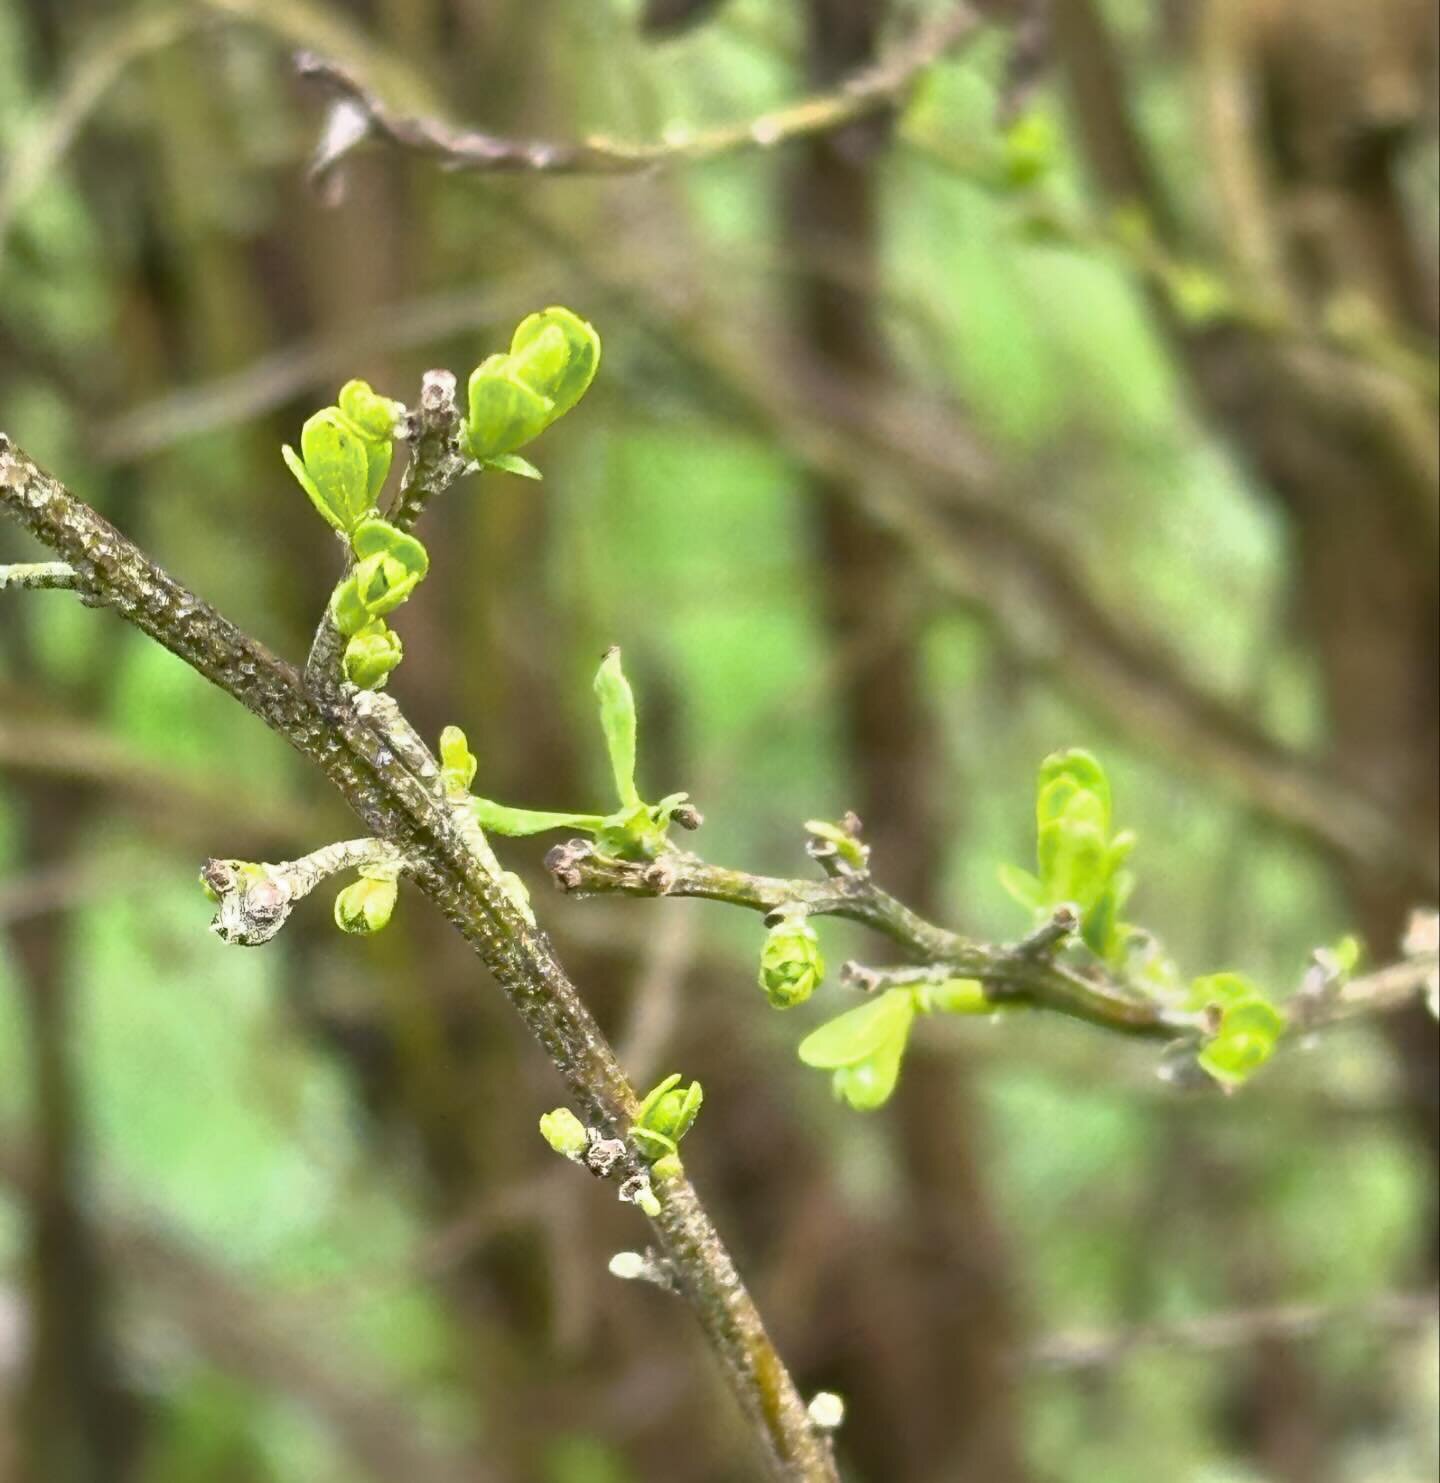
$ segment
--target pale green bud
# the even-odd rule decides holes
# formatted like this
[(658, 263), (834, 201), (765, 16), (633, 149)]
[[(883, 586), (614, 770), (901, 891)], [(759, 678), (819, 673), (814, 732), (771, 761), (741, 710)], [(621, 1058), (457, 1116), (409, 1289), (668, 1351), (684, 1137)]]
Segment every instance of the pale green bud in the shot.
[(478, 769), (478, 761), (469, 749), (466, 734), (457, 726), (451, 725), (444, 728), (440, 738), (440, 755), (442, 775), (447, 791), (462, 794), (468, 792)]
[(680, 1075), (676, 1073), (666, 1078), (649, 1092), (643, 1100), (631, 1127), (631, 1138), (642, 1154), (653, 1161), (676, 1153), (677, 1145), (693, 1124), (703, 1102), (703, 1089), (698, 1081), (685, 1088), (679, 1087)]
[(346, 678), (360, 689), (374, 690), (382, 687), (388, 676), (399, 664), (403, 656), (403, 647), (399, 635), (387, 627), (382, 620), (376, 620), (350, 637), (345, 648), (343, 661)]
[(382, 930), (390, 921), (398, 895), (398, 883), (393, 877), (383, 878), (363, 875), (336, 896), (334, 911), (335, 922), (343, 932), (366, 935)]
[(805, 1003), (823, 979), (825, 965), (817, 934), (800, 912), (788, 913), (770, 929), (763, 945), (757, 981), (774, 1008), (787, 1009)]
[(541, 1135), (555, 1152), (575, 1161), (583, 1159), (588, 1145), (588, 1137), (585, 1127), (569, 1108), (559, 1107), (541, 1116), (539, 1126)]

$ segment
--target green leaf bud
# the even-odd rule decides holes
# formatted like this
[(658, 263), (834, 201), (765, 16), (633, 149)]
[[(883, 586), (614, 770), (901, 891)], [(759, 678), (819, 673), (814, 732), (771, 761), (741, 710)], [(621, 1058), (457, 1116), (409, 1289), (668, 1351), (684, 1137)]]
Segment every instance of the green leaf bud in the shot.
[(357, 560), (348, 577), (337, 587), (331, 601), (331, 614), (340, 631), (349, 636), (403, 604), (428, 571), (428, 556), (422, 543), (381, 519), (366, 519), (356, 526), (350, 542)]
[(478, 769), (477, 760), (469, 749), (465, 733), (457, 726), (451, 725), (444, 728), (440, 738), (440, 755), (442, 776), (447, 792), (454, 794), (464, 794), (468, 792)]
[(795, 911), (783, 915), (768, 932), (761, 952), (758, 981), (772, 1006), (782, 1010), (794, 1007), (807, 1001), (824, 977), (825, 967), (816, 931), (806, 920), (803, 912)]
[(642, 1126), (636, 1125), (630, 1129), (630, 1139), (642, 1157), (653, 1162), (661, 1158), (677, 1155), (675, 1141), (667, 1135)]
[(403, 659), (403, 648), (399, 635), (385, 625), (383, 621), (378, 620), (360, 629), (349, 638), (344, 651), (343, 664), (346, 678), (363, 691), (382, 688), (388, 676)]
[(694, 1123), (703, 1102), (703, 1089), (698, 1081), (683, 1089), (679, 1084), (682, 1078), (677, 1072), (667, 1077), (653, 1088), (642, 1101), (630, 1128), (631, 1140), (642, 1155), (652, 1160), (674, 1155), (678, 1144)]
[[(1108, 779), (1100, 762), (1092, 753), (1082, 749), (1070, 749), (1050, 754), (1041, 762), (1036, 797), (1044, 798), (1051, 783), (1062, 778), (1067, 779), (1073, 791), (1084, 791), (1096, 795), (1101, 805), (1101, 816), (1093, 821), (1106, 833), (1110, 826), (1111, 794)], [(1042, 824), (1058, 813), (1048, 813), (1042, 806), (1037, 822)]]
[(1229, 1088), (1242, 1083), (1273, 1056), (1278, 1040), (1285, 1027), (1285, 1017), (1275, 1006), (1260, 998), (1252, 998), (1225, 1010), (1218, 1033), (1205, 1044), (1197, 1058), (1199, 1065), (1217, 1081)]
[(574, 1161), (582, 1160), (588, 1147), (589, 1140), (585, 1127), (574, 1113), (566, 1107), (559, 1107), (541, 1116), (539, 1126), (541, 1135), (554, 1151)]
[(398, 884), (393, 876), (363, 875), (339, 893), (335, 899), (334, 916), (337, 925), (343, 932), (365, 935), (380, 931), (389, 923), (398, 897)]
[(1196, 978), (1191, 985), (1188, 996), (1188, 1006), (1194, 1010), (1217, 1009), (1222, 1011), (1263, 997), (1257, 985), (1245, 975), (1227, 971)]
[[(600, 354), (599, 339), (592, 326), (568, 309), (553, 307), (527, 317), (514, 332), (509, 353), (490, 356), (472, 373), (469, 383), (469, 415), (466, 434), (471, 455), (483, 463), (492, 463), (514, 453), (575, 405), (593, 380)], [(527, 472), (529, 464), (511, 471)]]

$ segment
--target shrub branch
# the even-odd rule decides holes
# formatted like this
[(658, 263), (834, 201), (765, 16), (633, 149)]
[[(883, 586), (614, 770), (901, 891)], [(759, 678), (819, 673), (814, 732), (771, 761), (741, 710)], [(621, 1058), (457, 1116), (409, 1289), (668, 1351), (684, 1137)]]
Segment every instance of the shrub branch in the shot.
[[(601, 1030), (556, 958), (545, 935), (527, 921), (487, 861), (480, 859), (432, 781), (417, 764), (416, 739), (391, 707), (360, 704), (342, 689), (314, 694), (300, 673), (191, 592), (0, 432), (0, 507), (74, 571), (73, 590), (85, 601), (106, 605), (231, 696), (322, 770), (372, 834), (405, 860), (410, 878), (471, 945), (561, 1074), (587, 1122), (609, 1137), (624, 1139), (639, 1104)], [(828, 1483), (837, 1477), (827, 1437), (817, 1430), (697, 1194), (682, 1174), (666, 1180), (664, 1200), (653, 1222), (660, 1251), (675, 1274), (676, 1285), (696, 1314), (776, 1478)]]

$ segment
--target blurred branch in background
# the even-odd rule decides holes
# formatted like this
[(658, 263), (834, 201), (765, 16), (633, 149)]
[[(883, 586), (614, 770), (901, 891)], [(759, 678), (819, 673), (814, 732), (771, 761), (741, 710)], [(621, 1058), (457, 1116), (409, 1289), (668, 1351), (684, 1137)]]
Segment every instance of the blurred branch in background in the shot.
[(371, 136), (394, 146), (427, 157), (445, 169), (472, 173), (606, 174), (646, 172), (674, 165), (700, 163), (752, 150), (764, 150), (838, 130), (893, 107), (909, 87), (936, 62), (979, 34), (983, 20), (967, 3), (953, 4), (878, 62), (864, 65), (833, 90), (730, 126), (696, 131), (675, 125), (661, 142), (636, 145), (596, 135), (574, 143), (514, 140), (473, 129), (459, 129), (434, 119), (401, 115), (348, 69), (327, 58), (306, 54), (296, 60), (301, 77), (314, 80), (336, 96), (311, 168), (314, 179), (322, 186), (358, 143)]
[(1339, 1327), (1352, 1334), (1407, 1337), (1434, 1325), (1440, 1314), (1440, 1296), (1432, 1293), (1384, 1293), (1358, 1304), (1290, 1303), (1255, 1309), (1231, 1311), (1138, 1326), (1127, 1330), (1055, 1333), (1038, 1340), (1027, 1353), (1026, 1362), (1052, 1371), (1077, 1371), (1107, 1367), (1125, 1362), (1138, 1352), (1156, 1348), (1211, 1352), (1249, 1346), (1277, 1338), (1307, 1340), (1327, 1329)]
[[(168, 1329), (175, 1329), (189, 1355), (252, 1384), (259, 1393), (297, 1404), (314, 1414), (336, 1439), (342, 1452), (364, 1477), (382, 1483), (403, 1479), (421, 1483), (484, 1483), (494, 1476), (471, 1456), (445, 1457), (443, 1446), (426, 1435), (413, 1394), (385, 1393), (353, 1365), (329, 1336), (340, 1327), (336, 1315), (293, 1295), (258, 1303), (252, 1275), (226, 1268), (193, 1242), (134, 1211), (111, 1211), (107, 1201), (97, 1221), (97, 1236), (122, 1285), (123, 1308), (142, 1316), (125, 1341), (137, 1365), (155, 1364), (154, 1351), (170, 1348)], [(23, 1192), (33, 1187), (38, 1161), (31, 1150), (0, 1145), (0, 1179)]]

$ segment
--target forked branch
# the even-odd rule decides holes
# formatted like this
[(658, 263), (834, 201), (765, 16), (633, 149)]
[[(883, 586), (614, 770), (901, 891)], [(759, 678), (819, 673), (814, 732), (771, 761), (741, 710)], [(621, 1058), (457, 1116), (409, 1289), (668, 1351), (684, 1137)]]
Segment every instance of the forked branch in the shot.
[[(301, 673), (203, 602), (0, 433), (0, 507), (74, 571), (73, 588), (84, 601), (106, 605), (234, 698), (322, 770), (371, 832), (401, 857), (412, 880), (473, 947), (559, 1071), (589, 1125), (623, 1141), (639, 1104), (610, 1046), (541, 932), (528, 922), (503, 884), (471, 848), (459, 823), (394, 726), (388, 709), (358, 705), (354, 693), (311, 691)], [(658, 1247), (674, 1272), (676, 1285), (697, 1316), (776, 1478), (829, 1483), (836, 1478), (829, 1440), (811, 1418), (722, 1242), (687, 1178), (680, 1174), (666, 1181), (664, 1199), (653, 1221)]]

